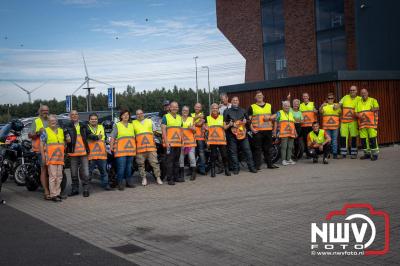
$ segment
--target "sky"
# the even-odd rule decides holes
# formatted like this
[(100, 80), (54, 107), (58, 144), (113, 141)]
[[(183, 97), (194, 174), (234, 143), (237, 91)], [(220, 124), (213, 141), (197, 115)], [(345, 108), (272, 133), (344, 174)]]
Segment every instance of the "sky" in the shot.
[[(199, 88), (207, 88), (207, 70), (201, 66), (209, 66), (211, 87), (240, 83), (244, 82), (245, 60), (216, 27), (216, 19), (215, 0), (34, 0), (0, 0), (0, 104), (24, 102), (28, 100), (27, 94), (16, 86), (13, 82), (30, 91), (38, 87), (32, 94), (32, 100), (55, 98), (61, 100), (67, 95), (71, 94), (84, 82), (85, 72), (82, 55), (86, 61), (89, 77), (104, 83), (91, 82), (89, 87), (95, 87), (94, 93), (106, 93), (108, 87), (113, 86), (119, 92), (125, 90), (128, 84), (134, 86), (139, 91), (164, 87), (168, 89), (176, 85), (181, 88), (196, 88), (194, 56), (197, 56)], [(74, 95), (85, 95), (85, 91), (80, 89)]]

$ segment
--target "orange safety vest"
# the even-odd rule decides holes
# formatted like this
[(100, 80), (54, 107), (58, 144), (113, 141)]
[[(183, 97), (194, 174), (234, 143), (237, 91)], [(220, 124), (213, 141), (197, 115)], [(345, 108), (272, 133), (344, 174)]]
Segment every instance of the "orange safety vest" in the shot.
[(184, 147), (195, 147), (197, 146), (195, 136), (192, 130), (193, 129), (187, 128), (182, 128), (183, 144)]
[(303, 121), (301, 123), (301, 127), (308, 127), (312, 126), (312, 125), (316, 120), (316, 113), (315, 115), (314, 111), (302, 111), (303, 119)]
[(339, 128), (340, 124), (340, 122), (339, 115), (323, 115), (322, 118), (322, 128), (325, 130), (334, 130)]
[(135, 138), (134, 129), (132, 123), (129, 123), (127, 127), (120, 122), (119, 122), (115, 125), (117, 126), (118, 134), (116, 140), (114, 144), (114, 157), (135, 156), (136, 154), (136, 142)]
[[(32, 139), (32, 151), (37, 152), (41, 151), (40, 150), (40, 136), (35, 137), (37, 138)], [(42, 127), (43, 129), (44, 127), (44, 126), (43, 122), (40, 117), (38, 117), (32, 122), (35, 123), (35, 133), (38, 133)]]
[(51, 129), (50, 128), (46, 128), (47, 140), (45, 147), (45, 148), (46, 165), (64, 165), (64, 157), (65, 151), (64, 138), (64, 134), (62, 130), (63, 129), (58, 128), (56, 133)]
[(266, 103), (264, 107), (262, 107), (257, 104), (253, 104), (251, 105), (253, 114), (251, 119), (252, 125), (255, 130), (260, 131), (272, 130), (273, 128), (272, 121), (270, 120), (271, 114), (271, 105), (267, 103)]
[(105, 160), (107, 159), (107, 155), (105, 143), (105, 134), (104, 129), (102, 125), (98, 125), (96, 129), (96, 133), (89, 125), (89, 129), (93, 134), (97, 135), (101, 134), (104, 138), (102, 140), (92, 141), (88, 141), (89, 151), (90, 151), (88, 157), (89, 160)]
[(208, 136), (207, 143), (210, 145), (226, 145), (226, 138), (225, 131), (223, 126), (224, 124), (223, 117), (224, 116), (220, 115), (215, 119), (211, 116), (207, 116)]
[(280, 112), (279, 128), (280, 128), (279, 136), (280, 138), (284, 138), (288, 137), (295, 138), (295, 120), (292, 113), (290, 111), (288, 115), (282, 110), (278, 112)]
[(369, 110), (367, 111), (363, 111), (359, 112), (360, 117), (358, 119), (358, 124), (360, 129), (365, 128), (375, 128), (376, 130), (378, 123), (378, 116), (377, 112), (374, 112)]
[(343, 107), (342, 110), (342, 115), (341, 119), (342, 123), (346, 123), (353, 122), (354, 120), (354, 118), (355, 108), (347, 107)]
[[(175, 118), (169, 113), (165, 115), (167, 123), (166, 126), (166, 138), (169, 143), (171, 147), (182, 147), (182, 120), (181, 116), (177, 114)], [(165, 143), (164, 141), (164, 145), (165, 147)]]
[(146, 132), (144, 133), (140, 133), (136, 135), (137, 153), (152, 152), (157, 150), (155, 142), (153, 133), (150, 133)]
[(87, 155), (86, 149), (81, 135), (80, 134), (80, 128), (79, 123), (76, 127), (77, 135), (74, 152), (72, 153), (67, 154), (71, 157), (83, 156)]
[[(205, 140), (205, 131), (203, 127), (203, 125), (201, 126), (195, 126), (195, 139), (198, 140)], [(197, 113), (193, 113), (190, 115), (194, 118), (196, 114)], [(199, 119), (198, 119), (193, 122), (196, 123), (197, 123)], [(199, 113), (202, 114), (204, 113)]]

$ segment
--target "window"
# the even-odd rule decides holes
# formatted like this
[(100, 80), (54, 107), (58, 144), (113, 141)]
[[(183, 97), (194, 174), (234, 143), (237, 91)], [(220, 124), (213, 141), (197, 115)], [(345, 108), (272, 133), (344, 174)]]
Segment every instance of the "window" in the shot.
[(283, 0), (261, 0), (262, 10), (262, 27), (263, 31), (265, 75), (265, 79), (268, 80), (283, 78), (287, 76), (287, 72), (285, 52), (284, 18), (283, 9)]
[(346, 41), (344, 27), (344, 0), (316, 0), (316, 26), (317, 42), (318, 64), (319, 73), (329, 72), (333, 71), (346, 69)]

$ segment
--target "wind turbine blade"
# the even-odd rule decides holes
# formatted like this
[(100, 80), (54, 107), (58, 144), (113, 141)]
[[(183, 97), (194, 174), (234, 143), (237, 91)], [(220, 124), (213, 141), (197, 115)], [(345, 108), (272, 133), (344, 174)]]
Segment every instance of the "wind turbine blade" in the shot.
[(82, 52), (83, 63), (84, 61), (84, 66), (86, 74), (86, 78), (87, 77), (89, 76), (88, 73), (87, 67), (84, 55)]
[(31, 93), (30, 92), (21, 86), (14, 82), (12, 82), (13, 84), (22, 90), (27, 93)]
[(45, 82), (39, 86), (30, 91), (30, 93), (33, 93), (34, 92), (45, 85), (48, 81)]
[(71, 94), (73, 95), (80, 89), (85, 85), (86, 81), (85, 81)]
[(104, 84), (109, 86), (114, 87), (113, 85), (100, 81), (99, 81), (95, 79), (89, 78), (89, 79), (98, 83)]

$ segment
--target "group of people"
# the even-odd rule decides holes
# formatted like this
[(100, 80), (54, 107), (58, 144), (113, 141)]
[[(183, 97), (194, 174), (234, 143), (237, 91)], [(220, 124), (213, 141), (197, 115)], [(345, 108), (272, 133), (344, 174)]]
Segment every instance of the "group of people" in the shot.
[[(166, 169), (166, 182), (170, 185), (185, 181), (185, 160), (188, 156), (190, 180), (195, 180), (197, 174), (206, 175), (208, 171), (212, 177), (223, 173), (227, 176), (239, 174), (241, 157), (245, 159), (250, 173), (256, 173), (262, 168), (263, 158), (269, 170), (280, 168), (273, 163), (270, 152), (271, 145), (277, 138), (280, 142), (280, 149), (283, 167), (297, 163), (292, 158), (295, 139), (304, 143), (306, 155), (317, 164), (319, 155), (323, 154), (323, 163), (327, 164), (330, 153), (334, 159), (345, 158), (349, 153), (352, 159), (357, 158), (357, 136), (365, 153), (360, 159), (376, 160), (378, 156), (377, 130), (379, 106), (377, 100), (368, 96), (368, 92), (364, 87), (361, 91), (361, 97), (357, 95), (357, 86), (351, 86), (349, 94), (336, 103), (334, 94), (329, 93), (324, 103), (318, 108), (307, 93), (303, 93), (302, 100), (294, 99), (291, 106), (290, 94), (282, 104), (282, 109), (275, 113), (261, 91), (255, 93), (255, 102), (246, 110), (240, 107), (238, 97), (232, 97), (231, 102), (226, 94), (220, 94), (220, 104), (212, 103), (208, 117), (204, 114), (202, 103), (196, 103), (192, 114), (189, 106), (183, 106), (179, 114), (179, 104), (175, 101), (164, 101), (164, 109), (160, 114), (162, 140)], [(97, 113), (90, 114), (88, 124), (79, 121), (79, 113), (73, 109), (70, 113), (70, 125), (62, 129), (57, 125), (57, 117), (49, 114), (49, 107), (41, 106), (39, 110), (39, 116), (34, 122), (29, 136), (32, 140), (33, 151), (37, 152), (41, 162), (41, 182), (44, 189), (45, 199), (58, 202), (64, 199), (60, 188), (64, 163), (66, 156), (70, 157), (72, 186), (69, 196), (79, 195), (79, 178), (82, 184), (84, 198), (89, 196), (89, 175), (96, 166), (100, 173), (102, 187), (106, 190), (112, 190), (108, 179), (106, 141), (108, 141), (116, 161), (117, 190), (134, 187), (132, 168), (133, 161), (136, 160), (143, 186), (148, 184), (145, 166), (146, 160), (152, 168), (157, 184), (163, 184), (155, 139), (155, 125), (151, 119), (145, 117), (142, 109), (136, 110), (136, 119), (132, 122), (130, 110), (121, 110), (119, 117), (119, 122), (115, 123), (108, 140), (104, 128), (98, 121)], [(248, 129), (252, 134), (252, 146), (249, 142)], [(210, 156), (206, 156), (206, 151), (210, 151)]]

